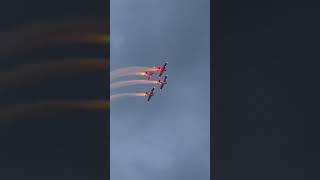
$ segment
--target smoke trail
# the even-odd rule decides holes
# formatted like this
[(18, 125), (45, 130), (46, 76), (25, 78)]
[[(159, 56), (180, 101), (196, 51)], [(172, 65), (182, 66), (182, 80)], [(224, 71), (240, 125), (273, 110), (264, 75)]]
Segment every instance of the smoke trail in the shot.
[[(106, 42), (108, 44), (110, 41), (110, 36), (108, 33), (107, 35), (102, 37), (103, 42)], [(101, 36), (97, 37), (97, 38), (101, 38), (99, 37)]]
[(69, 59), (63, 60), (58, 62), (56, 61), (45, 62), (36, 64), (29, 64), (21, 65), (13, 69), (9, 70), (5, 72), (0, 72), (0, 90), (6, 90), (11, 88), (15, 88), (20, 85), (24, 85), (33, 81), (42, 80), (52, 77), (63, 76), (68, 73), (78, 73), (96, 71), (102, 71), (106, 72), (108, 63), (105, 63), (109, 60), (101, 59), (94, 59), (86, 58), (84, 59)]
[(128, 81), (124, 81), (113, 83), (112, 82), (110, 86), (110, 90), (111, 90), (123, 87), (136, 85), (151, 84), (158, 84), (158, 81), (144, 80), (130, 80)]
[(109, 109), (110, 103), (105, 100), (56, 100), (54, 101), (45, 101), (26, 104), (18, 104), (1, 109), (0, 110), (0, 120), (2, 121), (9, 120), (13, 120), (17, 118), (24, 118), (28, 115), (30, 116), (34, 116), (38, 115), (52, 111), (76, 110), (86, 111), (107, 110)]
[(146, 93), (118, 93), (120, 94), (111, 95), (110, 97), (110, 101), (112, 101), (123, 98), (132, 97), (142, 97), (146, 96)]
[(156, 68), (148, 67), (126, 67), (128, 68), (123, 68), (115, 70), (110, 73), (110, 81), (111, 81), (117, 78), (129, 76), (146, 76), (145, 73), (146, 71), (150, 71), (154, 72), (158, 70)]
[(100, 43), (105, 44), (109, 37), (105, 35), (109, 34), (109, 22), (107, 17), (90, 16), (86, 17), (82, 16), (83, 17), (66, 17), (62, 19), (54, 20), (46, 20), (38, 22), (34, 22), (22, 26), (17, 28), (13, 31), (5, 32), (1, 32), (0, 35), (1, 42), (0, 43), (0, 57), (5, 57), (13, 55), (22, 53), (28, 51), (32, 49), (50, 46), (69, 44), (84, 43)]

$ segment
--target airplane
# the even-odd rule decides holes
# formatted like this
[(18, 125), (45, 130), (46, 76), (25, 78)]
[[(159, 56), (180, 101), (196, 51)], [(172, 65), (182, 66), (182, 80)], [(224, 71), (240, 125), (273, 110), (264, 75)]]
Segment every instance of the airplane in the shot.
[(166, 83), (167, 85), (167, 77), (169, 76), (166, 75), (163, 80), (164, 81), (158, 80), (158, 84), (161, 84), (160, 89), (161, 91), (162, 89), (163, 88)]
[(150, 71), (146, 71), (148, 72), (145, 72), (145, 74), (147, 77), (146, 81), (147, 80), (150, 80), (154, 73), (155, 72)]
[(166, 67), (168, 63), (169, 62), (165, 62), (161, 67), (157, 67), (158, 73), (159, 73), (159, 77), (161, 77), (163, 73), (163, 72), (167, 70)]
[(155, 95), (154, 94), (155, 87), (153, 87), (150, 92), (146, 92), (145, 95), (146, 96), (148, 96), (147, 101), (150, 101), (151, 97)]

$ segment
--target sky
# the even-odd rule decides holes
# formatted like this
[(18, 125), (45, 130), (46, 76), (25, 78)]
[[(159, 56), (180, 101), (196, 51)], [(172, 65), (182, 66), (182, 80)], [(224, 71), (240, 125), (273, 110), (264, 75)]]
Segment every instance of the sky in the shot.
[[(112, 180), (128, 179), (132, 180), (163, 179), (193, 179), (204, 180), (209, 179), (210, 167), (210, 135), (210, 21), (210, 0), (165, 0), (161, 1), (151, 0), (139, 0), (135, 1), (125, 0), (110, 0), (110, 7), (111, 11), (110, 22), (111, 33), (110, 46), (111, 71), (121, 68), (132, 66), (149, 66), (160, 65), (165, 62), (164, 58), (168, 56), (168, 83), (161, 92), (155, 90), (156, 94), (148, 104), (143, 97), (138, 97), (123, 99), (112, 102), (110, 112), (110, 168)], [(139, 85), (141, 86), (121, 88), (110, 93), (114, 94), (124, 92), (145, 92), (150, 90), (153, 85)], [(139, 77), (118, 79), (118, 81), (132, 79), (142, 79)]]

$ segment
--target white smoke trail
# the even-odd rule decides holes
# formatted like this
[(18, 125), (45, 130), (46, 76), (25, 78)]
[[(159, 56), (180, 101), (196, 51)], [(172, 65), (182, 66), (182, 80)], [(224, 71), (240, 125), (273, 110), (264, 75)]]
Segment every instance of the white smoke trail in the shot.
[(151, 84), (158, 84), (158, 81), (146, 80), (130, 80), (128, 81), (122, 81), (114, 83), (111, 83), (110, 87), (110, 91), (111, 90), (123, 87), (136, 85)]
[(154, 72), (158, 70), (156, 68), (148, 67), (126, 67), (128, 68), (123, 68), (115, 70), (110, 73), (110, 81), (111, 81), (117, 78), (129, 76), (145, 76), (145, 72), (150, 71)]
[(114, 100), (123, 98), (132, 97), (143, 97), (147, 94), (143, 93), (118, 93), (120, 94), (111, 95), (110, 97), (110, 101), (114, 101)]
[(101, 59), (96, 59), (86, 58), (80, 59), (74, 58), (76, 59), (52, 60), (39, 63), (31, 64), (27, 64), (21, 65), (3, 72), (0, 72), (0, 92), (8, 90), (37, 81), (55, 77), (62, 77), (68, 74), (76, 73), (80, 73), (100, 71), (106, 71), (108, 63), (105, 62), (109, 60)]
[(25, 118), (27, 116), (37, 116), (37, 115), (52, 111), (54, 112), (63, 110), (61, 111), (68, 110), (66, 111), (75, 110), (84, 110), (88, 111), (97, 110), (108, 110), (110, 105), (109, 101), (103, 100), (50, 100), (52, 101), (46, 100), (48, 101), (43, 101), (21, 104), (17, 104), (8, 106), (0, 109), (0, 122), (3, 122), (8, 120), (21, 119)]
[(23, 53), (30, 51), (34, 49), (42, 48), (47, 47), (54, 47), (58, 45), (69, 45), (81, 43), (90, 44), (105, 44), (106, 40), (106, 34), (109, 34), (109, 22), (105, 22), (109, 19), (108, 17), (90, 16), (74, 16), (72, 17), (65, 17), (58, 19), (32, 22), (21, 26), (6, 32), (0, 32), (0, 57), (6, 57)]

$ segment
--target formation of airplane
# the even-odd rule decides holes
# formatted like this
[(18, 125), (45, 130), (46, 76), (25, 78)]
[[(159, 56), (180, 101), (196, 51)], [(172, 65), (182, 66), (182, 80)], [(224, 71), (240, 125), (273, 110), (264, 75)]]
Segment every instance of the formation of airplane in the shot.
[(149, 91), (151, 92), (146, 92), (145, 94), (147, 97), (147, 101), (150, 101), (151, 97), (155, 95), (154, 94), (155, 87), (154, 87)]
[(158, 84), (160, 84), (160, 91), (164, 86), (166, 83), (167, 85), (167, 76), (168, 78), (167, 74), (162, 81), (160, 80), (158, 80)]
[[(146, 77), (147, 75), (147, 80), (151, 80), (152, 76), (157, 72), (159, 77), (161, 77), (166, 70), (167, 72), (167, 66), (168, 62), (165, 62), (162, 66), (158, 67), (154, 67), (156, 68), (156, 72), (152, 71), (145, 72)], [(168, 75), (164, 76), (163, 80), (158, 80), (158, 84), (160, 85), (160, 90), (162, 90), (164, 86), (165, 85), (167, 84), (167, 80), (168, 76), (166, 76)], [(146, 92), (145, 94), (147, 97), (147, 101), (151, 101), (150, 100), (154, 94), (155, 87), (154, 87), (149, 91), (151, 92)]]
[(168, 63), (167, 61), (166, 63), (164, 63), (161, 67), (157, 67), (158, 71), (159, 77), (161, 77), (163, 73), (167, 70), (166, 67)]
[[(161, 77), (163, 73), (167, 70), (166, 67), (168, 63), (169, 62), (164, 63), (161, 67), (153, 67), (156, 68), (157, 71), (155, 72), (158, 72), (158, 76)], [(150, 80), (154, 74), (154, 71), (146, 71), (145, 74), (147, 76), (147, 80)]]
[(146, 77), (147, 75), (147, 80), (150, 80), (154, 73), (155, 72), (150, 71), (146, 71), (148, 72), (145, 72)]

